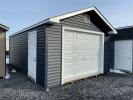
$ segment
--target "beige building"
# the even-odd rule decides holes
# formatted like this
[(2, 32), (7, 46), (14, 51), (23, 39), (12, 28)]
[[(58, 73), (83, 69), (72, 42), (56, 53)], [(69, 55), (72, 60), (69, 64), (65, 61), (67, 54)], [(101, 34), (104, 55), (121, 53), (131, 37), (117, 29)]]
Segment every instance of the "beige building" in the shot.
[(5, 75), (6, 70), (5, 72), (6, 69), (6, 57), (5, 53), (6, 49), (6, 31), (10, 30), (9, 29), (7, 26), (0, 24), (0, 78), (4, 77)]

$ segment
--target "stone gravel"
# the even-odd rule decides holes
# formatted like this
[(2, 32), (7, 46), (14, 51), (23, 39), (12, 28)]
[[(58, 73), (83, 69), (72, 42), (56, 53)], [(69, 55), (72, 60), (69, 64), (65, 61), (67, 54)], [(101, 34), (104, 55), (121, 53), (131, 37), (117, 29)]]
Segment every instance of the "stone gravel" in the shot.
[(0, 79), (0, 100), (89, 100), (87, 99), (92, 100), (133, 100), (133, 75), (125, 75), (121, 74), (109, 73), (106, 75), (101, 75), (97, 77), (93, 77), (82, 80), (77, 81), (71, 84), (67, 84), (63, 86), (60, 86), (53, 88), (46, 92), (43, 88), (29, 80), (26, 76), (18, 72), (14, 73), (11, 73), (11, 78), (9, 79)]

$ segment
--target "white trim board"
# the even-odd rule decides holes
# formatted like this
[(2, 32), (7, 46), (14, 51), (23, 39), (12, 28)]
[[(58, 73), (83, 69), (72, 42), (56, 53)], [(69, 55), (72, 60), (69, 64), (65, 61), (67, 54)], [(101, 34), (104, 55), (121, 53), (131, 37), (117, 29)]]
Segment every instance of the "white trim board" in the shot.
[(116, 34), (117, 32), (115, 29), (107, 20), (98, 10), (96, 7), (91, 7), (89, 8), (88, 8), (80, 10), (65, 14), (53, 17), (47, 19), (33, 25), (22, 30), (15, 33), (11, 35), (10, 36), (10, 37), (17, 34), (28, 30), (32, 28), (34, 28), (40, 25), (47, 23), (60, 23), (60, 20), (70, 17), (80, 14), (91, 11), (95, 11), (100, 17), (112, 30), (112, 31), (108, 33), (112, 33)]
[[(99, 67), (100, 65), (99, 69), (99, 73), (95, 72), (95, 74), (96, 75), (104, 73), (104, 33), (100, 32), (93, 31), (81, 29), (74, 28), (63, 26), (62, 29), (62, 70), (61, 74), (62, 72), (61, 79), (61, 84), (65, 84), (67, 82), (62, 81), (64, 80), (63, 74), (64, 75), (63, 71), (64, 69), (64, 51), (63, 53), (64, 49), (64, 45), (63, 42), (64, 44), (64, 39), (63, 39), (65, 32), (65, 30), (76, 31), (82, 32), (90, 34), (93, 34), (100, 35), (101, 39), (100, 37), (101, 41), (100, 39), (101, 44), (100, 42), (101, 46), (100, 53), (101, 51), (99, 61), (100, 64)], [(83, 76), (79, 75), (81, 77), (75, 78), (77, 79), (73, 78), (72, 80), (74, 80), (82, 78), (86, 76), (86, 77), (91, 76), (93, 76), (94, 74), (94, 73), (88, 74), (87, 72), (86, 75)]]

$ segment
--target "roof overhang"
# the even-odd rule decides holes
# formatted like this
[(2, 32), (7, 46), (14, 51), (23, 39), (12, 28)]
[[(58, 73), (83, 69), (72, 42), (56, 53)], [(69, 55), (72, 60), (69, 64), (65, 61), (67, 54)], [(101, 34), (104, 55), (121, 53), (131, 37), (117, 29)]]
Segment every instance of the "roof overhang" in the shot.
[(23, 32), (36, 27), (42, 25), (43, 24), (50, 23), (54, 24), (52, 23), (60, 23), (61, 20), (66, 18), (74, 16), (79, 14), (86, 13), (92, 11), (94, 11), (104, 22), (110, 29), (110, 31), (108, 31), (108, 34), (116, 34), (117, 32), (115, 29), (106, 19), (98, 10), (96, 7), (92, 7), (84, 9), (69, 13), (57, 16), (49, 18), (40, 22), (33, 25), (22, 30), (15, 33), (9, 36), (12, 36), (19, 33)]
[(10, 28), (2, 24), (0, 24), (0, 28), (6, 31), (10, 30), (8, 29)]
[(107, 32), (110, 34), (116, 34), (117, 32), (115, 29), (105, 18), (99, 11), (96, 7), (92, 7), (90, 8), (89, 8), (77, 11), (70, 13), (58, 16), (49, 18), (49, 21), (47, 22), (51, 22), (60, 23), (60, 20), (70, 17), (80, 14), (85, 13), (91, 11), (95, 11), (95, 14), (96, 12), (98, 16), (111, 28), (111, 31)]
[(127, 26), (115, 28), (117, 30), (125, 29), (129, 28), (133, 28), (133, 25), (129, 26)]

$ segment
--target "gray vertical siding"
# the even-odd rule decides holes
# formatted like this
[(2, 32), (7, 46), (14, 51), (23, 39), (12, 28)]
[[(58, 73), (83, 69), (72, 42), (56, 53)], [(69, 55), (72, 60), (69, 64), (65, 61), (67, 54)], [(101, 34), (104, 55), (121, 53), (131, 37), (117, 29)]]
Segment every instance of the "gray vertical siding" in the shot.
[(36, 30), (37, 32), (37, 71), (36, 76), (37, 74), (36, 80), (37, 78), (37, 83), (44, 87), (45, 85), (45, 81), (44, 83), (45, 79), (45, 32), (46, 34), (45, 29), (45, 25), (41, 25), (43, 26), (39, 26), (35, 28), (22, 33), (20, 33), (16, 35), (10, 37), (10, 63), (22, 72), (26, 74), (28, 73), (28, 32)]
[(77, 15), (63, 20), (62, 19), (60, 24), (55, 24), (52, 26), (47, 27), (48, 41), (48, 52), (47, 50), (48, 54), (48, 59), (47, 63), (48, 61), (47, 72), (47, 87), (55, 86), (56, 85), (60, 85), (61, 83), (61, 68), (62, 62), (61, 64), (62, 60), (62, 26), (66, 26), (78, 28), (90, 30), (96, 31), (100, 31), (100, 29), (99, 29), (92, 23), (85, 23), (84, 20), (84, 16), (86, 15), (82, 14), (79, 14), (81, 15)]

